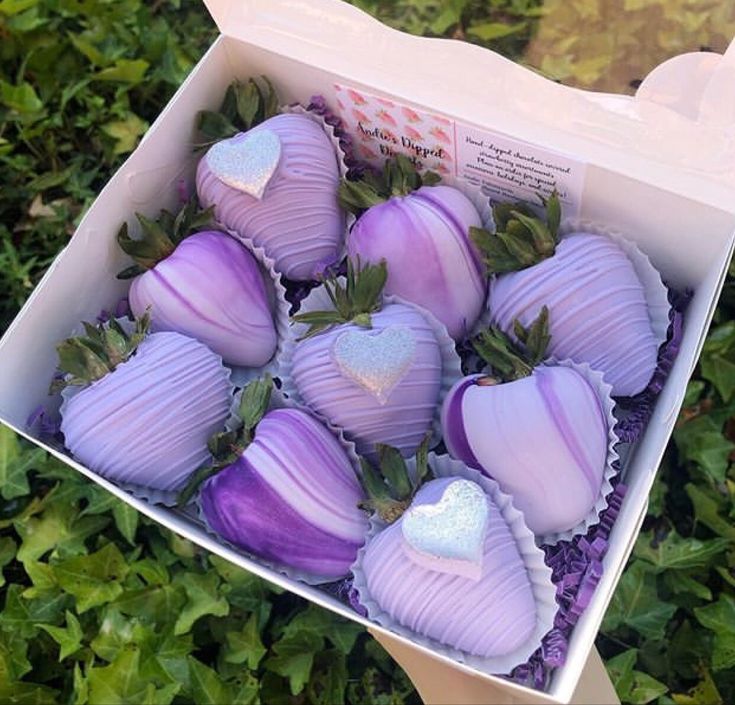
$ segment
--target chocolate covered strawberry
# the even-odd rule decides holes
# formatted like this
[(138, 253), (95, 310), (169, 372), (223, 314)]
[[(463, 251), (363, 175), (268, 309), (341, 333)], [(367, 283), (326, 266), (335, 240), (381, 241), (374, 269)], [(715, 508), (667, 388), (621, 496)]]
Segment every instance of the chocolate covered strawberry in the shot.
[(175, 216), (164, 210), (155, 222), (138, 214), (143, 236), (139, 239), (130, 239), (125, 223), (117, 236), (121, 248), (134, 259), (135, 264), (119, 274), (119, 278), (133, 278), (129, 294), (130, 307), (137, 317), (150, 309), (153, 331), (174, 331), (194, 338), (206, 344), (229, 364), (260, 368), (272, 358), (276, 350), (277, 336), (273, 313), (273, 283), (264, 279), (264, 271), (252, 253), (228, 234), (206, 228), (212, 212), (198, 212), (195, 201), (191, 201)]
[[(551, 344), (548, 352), (557, 358), (585, 362), (605, 375), (616, 396), (630, 396), (641, 392), (648, 384), (656, 367), (659, 341), (653, 330), (646, 289), (629, 254), (609, 236), (577, 231), (559, 237), (560, 205), (557, 195), (553, 194), (545, 203), (546, 219), (537, 218), (524, 204), (501, 204), (493, 210), (497, 230), (494, 234), (481, 230), (473, 230), (473, 238), (484, 255), (489, 272), (496, 275), (491, 284), (488, 305), (493, 323), (509, 333), (516, 318), (526, 327), (538, 314), (542, 305), (547, 305), (551, 313)], [(658, 285), (665, 301), (665, 292), (658, 276)]]
[(524, 514), (529, 528), (538, 535), (546, 536), (572, 530), (586, 519), (600, 498), (604, 477), (610, 463), (608, 452), (612, 425), (610, 387), (602, 383), (596, 388), (580, 367), (561, 365), (539, 365), (549, 342), (546, 308), (528, 332), (516, 325), (516, 333), (526, 343), (523, 350), (497, 329), (484, 332), (474, 341), (476, 350), (492, 367), (492, 375), (473, 375), (457, 382), (445, 399), (442, 410), (443, 437), (450, 454), (495, 479), (503, 491), (511, 495), (515, 504)]
[(269, 83), (265, 92), (252, 80), (243, 85), (236, 83), (229, 87), (220, 114), (202, 113), (199, 124), (206, 133), (220, 139), (211, 145), (199, 164), (196, 177), (197, 192), (204, 207), (213, 207), (217, 221), (264, 249), (275, 262), (276, 269), (290, 279), (301, 280), (314, 279), (325, 267), (338, 259), (342, 247), (345, 221), (337, 200), (340, 177), (340, 157), (320, 118), (306, 113), (278, 113), (277, 99)]
[[(555, 590), (543, 565), (543, 557), (518, 513), (492, 481), (476, 478), (460, 463), (449, 463), (449, 470), (464, 476), (443, 476), (428, 481), (417, 491), (399, 457), (387, 457), (391, 465), (383, 470), (393, 481), (384, 485), (367, 469), (367, 489), (376, 488), (379, 495), (388, 492), (405, 500), (386, 513), (380, 509), (390, 507), (385, 498), (372, 501), (378, 509), (376, 528), (353, 569), (360, 602), (366, 607), (370, 618), (391, 629), (404, 628), (471, 656), (494, 660), (493, 668), (509, 669), (525, 661), (540, 644), (541, 636), (550, 628)], [(418, 462), (418, 475), (423, 474)], [(405, 486), (402, 492), (396, 484)]]
[(343, 181), (340, 191), (340, 200), (344, 208), (360, 215), (347, 238), (348, 256), (370, 263), (387, 262), (389, 275), (385, 290), (387, 294), (395, 294), (430, 311), (444, 325), (455, 340), (464, 338), (481, 314), (486, 294), (486, 272), (469, 234), (470, 228), (482, 226), (480, 215), (471, 201), (458, 189), (437, 183), (440, 177), (430, 172), (421, 176), (407, 158), (400, 155), (388, 161), (382, 174), (378, 178), (370, 172), (361, 182)]
[(350, 457), (333, 433), (306, 412), (295, 408), (277, 408), (268, 410), (272, 381), (266, 378), (249, 384), (243, 393), (240, 409), (242, 425), (238, 430), (218, 435), (213, 439), (212, 450), (220, 459), (219, 465), (203, 473), (215, 475), (206, 480), (201, 490), (200, 505), (208, 526), (228, 541), (266, 559), (306, 573), (313, 578), (329, 581), (346, 576), (367, 533), (367, 520), (358, 507), (363, 495)]
[(419, 309), (400, 303), (382, 304), (381, 294), (387, 277), (385, 262), (356, 270), (350, 263), (345, 284), (337, 280), (327, 281), (324, 286), (334, 306), (333, 310), (311, 311), (295, 316), (294, 321), (310, 325), (304, 337), (292, 344), (289, 380), (305, 403), (336, 426), (341, 427), (356, 444), (360, 453), (372, 453), (376, 443), (386, 443), (398, 447), (405, 455), (411, 455), (431, 426), (440, 392), (442, 376), (442, 355), (435, 327)]
[[(106, 478), (165, 491), (180, 490), (190, 474), (210, 458), (206, 441), (223, 423), (229, 412), (231, 389), (228, 372), (223, 366), (220, 357), (196, 340), (173, 332), (147, 334), (148, 320), (145, 316), (137, 321), (135, 331), (129, 335), (115, 320), (96, 327), (85, 323), (86, 336), (67, 339), (58, 345), (59, 367), (65, 377), (53, 389), (68, 387), (61, 410), (61, 427), (66, 446), (80, 462)], [(74, 394), (71, 388), (79, 386), (81, 390)]]

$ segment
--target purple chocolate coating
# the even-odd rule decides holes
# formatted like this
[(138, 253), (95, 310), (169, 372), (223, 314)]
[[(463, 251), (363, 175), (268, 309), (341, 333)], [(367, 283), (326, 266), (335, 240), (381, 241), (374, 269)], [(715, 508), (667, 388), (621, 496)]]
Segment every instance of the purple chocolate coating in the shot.
[(210, 479), (201, 490), (201, 506), (210, 527), (230, 542), (267, 559), (332, 580), (345, 577), (368, 531), (367, 518), (357, 505), (364, 498), (349, 457), (332, 434), (304, 411), (292, 409), (278, 409), (268, 413), (258, 425), (255, 438), (236, 462)]
[(217, 356), (203, 344), (177, 333), (164, 332), (152, 334), (141, 343), (134, 357), (118, 366), (114, 371), (73, 396), (63, 408), (61, 427), (67, 448), (86, 466), (108, 479), (168, 491), (181, 489), (190, 473), (210, 459), (207, 442), (212, 434), (220, 430), (229, 412), (231, 388), (228, 373)]
[[(440, 391), (442, 368), (440, 348), (431, 326), (415, 308), (401, 304), (391, 304), (371, 315), (372, 329), (365, 329), (351, 324), (338, 326), (300, 342), (294, 351), (292, 365), (293, 380), (305, 403), (347, 433), (356, 443), (359, 454), (371, 453), (376, 443), (388, 444), (398, 448), (405, 457), (412, 456), (431, 426)], [(358, 331), (367, 336), (373, 336), (392, 326), (408, 327), (412, 332), (416, 343), (411, 367), (392, 390), (384, 404), (369, 391), (341, 372), (332, 355), (332, 348), (337, 338), (346, 331)]]
[(153, 330), (178, 332), (203, 342), (230, 364), (260, 368), (275, 354), (277, 339), (272, 308), (258, 262), (245, 247), (223, 232), (207, 231), (192, 235), (181, 242), (172, 254), (132, 281), (129, 297), (132, 311), (139, 318), (150, 306)]
[[(268, 255), (275, 260), (276, 268), (290, 279), (299, 280), (313, 279), (325, 263), (332, 263), (339, 257), (345, 226), (344, 215), (338, 204), (337, 195), (340, 179), (339, 165), (333, 144), (320, 125), (306, 116), (295, 114), (281, 114), (266, 120), (248, 133), (266, 129), (275, 133), (281, 141), (281, 158), (261, 200), (223, 183), (211, 172), (205, 155), (199, 163), (196, 176), (197, 192), (203, 207), (215, 206), (215, 216), (219, 222), (265, 249)], [(242, 140), (245, 132), (231, 139)]]
[(555, 255), (530, 268), (498, 276), (491, 285), (488, 305), (494, 322), (505, 331), (511, 331), (516, 317), (526, 327), (537, 317), (543, 305), (549, 306), (551, 340), (548, 353), (556, 358), (589, 363), (591, 367), (603, 373), (607, 382), (613, 385), (613, 396), (632, 396), (643, 390), (649, 382), (656, 367), (658, 347), (652, 329), (643, 287), (629, 258), (613, 240), (605, 236), (583, 233), (574, 233), (563, 238), (557, 247)]
[[(514, 651), (530, 638), (537, 624), (537, 611), (529, 578), (512, 533), (494, 502), (488, 496), (489, 516), (485, 538), (482, 577), (477, 581), (455, 575), (433, 571), (413, 563), (404, 550), (400, 519), (371, 540), (362, 560), (362, 566), (370, 598), (401, 625), (456, 649), (486, 658), (504, 655)], [(412, 504), (435, 504), (440, 500), (447, 484), (452, 483), (453, 477), (428, 482), (419, 492)]]
[(387, 261), (389, 274), (385, 290), (386, 294), (395, 294), (430, 311), (446, 326), (450, 336), (459, 341), (466, 336), (480, 315), (486, 295), (486, 273), (469, 238), (469, 227), (481, 227), (481, 219), (472, 202), (457, 189), (447, 186), (422, 187), (405, 197), (394, 197), (384, 203), (372, 207), (361, 216), (348, 237), (348, 255), (354, 259), (359, 256), (363, 262), (378, 263), (382, 258)]
[(467, 377), (456, 384), (445, 399), (442, 416), (444, 440), (451, 455), (484, 472), (496, 480), (503, 491), (513, 496), (514, 505), (524, 513), (527, 524), (534, 533), (542, 535), (568, 530), (584, 519), (598, 498), (607, 461), (608, 427), (598, 394), (580, 374), (568, 367), (538, 367), (531, 376), (512, 382), (493, 386), (467, 385)]

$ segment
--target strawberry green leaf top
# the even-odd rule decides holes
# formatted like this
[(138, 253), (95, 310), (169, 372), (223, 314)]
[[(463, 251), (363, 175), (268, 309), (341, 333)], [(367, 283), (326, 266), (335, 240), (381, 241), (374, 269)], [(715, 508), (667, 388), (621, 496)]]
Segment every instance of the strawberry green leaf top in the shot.
[(378, 174), (368, 171), (360, 181), (353, 181), (343, 180), (339, 189), (339, 201), (342, 208), (357, 215), (373, 206), (380, 204), (396, 196), (405, 196), (417, 190), (423, 186), (433, 186), (441, 181), (441, 177), (435, 172), (428, 171), (421, 175), (409, 158), (404, 155), (397, 155), (387, 160), (382, 173)]
[(118, 279), (132, 279), (147, 270), (153, 268), (161, 261), (171, 255), (181, 241), (190, 235), (205, 228), (213, 220), (213, 208), (201, 211), (196, 200), (193, 196), (175, 215), (166, 210), (162, 210), (158, 218), (152, 221), (141, 214), (136, 214), (142, 230), (142, 237), (138, 239), (129, 238), (127, 223), (123, 224), (117, 235), (117, 241), (122, 250), (133, 258), (136, 263), (117, 274)]
[(496, 226), (496, 232), (492, 233), (481, 228), (471, 228), (471, 237), (483, 256), (489, 275), (518, 271), (532, 266), (554, 255), (558, 239), (558, 233), (561, 217), (561, 207), (557, 192), (555, 190), (548, 199), (540, 197), (545, 208), (545, 219), (537, 218), (528, 206), (522, 203), (504, 203), (496, 205), (493, 210), (493, 216)]
[(346, 280), (344, 285), (335, 277), (325, 280), (324, 286), (334, 306), (334, 310), (312, 311), (293, 316), (293, 321), (309, 325), (309, 329), (303, 338), (308, 338), (337, 324), (350, 323), (366, 328), (372, 327), (370, 314), (381, 309), (381, 295), (387, 279), (387, 266), (385, 260), (376, 265), (366, 265), (362, 268), (358, 259), (356, 265), (348, 259)]
[(142, 317), (136, 320), (134, 331), (129, 335), (116, 320), (112, 319), (106, 324), (93, 325), (84, 321), (86, 336), (68, 338), (57, 345), (59, 360), (59, 370), (64, 374), (64, 378), (56, 380), (51, 385), (50, 393), (56, 393), (68, 386), (85, 386), (102, 378), (114, 370), (117, 366), (130, 358), (148, 333), (150, 325), (150, 316), (147, 311)]
[(524, 328), (517, 319), (514, 324), (514, 333), (519, 342), (515, 342), (499, 328), (492, 326), (478, 335), (472, 342), (474, 349), (493, 369), (494, 379), (507, 382), (529, 376), (537, 365), (544, 359), (551, 337), (549, 333), (549, 311), (545, 305), (536, 320), (528, 328)]
[(201, 148), (210, 146), (218, 141), (231, 137), (240, 132), (246, 131), (279, 113), (278, 97), (273, 86), (267, 77), (261, 76), (264, 88), (251, 78), (245, 84), (235, 80), (228, 88), (219, 111), (199, 111), (197, 118), (197, 125), (206, 140), (197, 146)]

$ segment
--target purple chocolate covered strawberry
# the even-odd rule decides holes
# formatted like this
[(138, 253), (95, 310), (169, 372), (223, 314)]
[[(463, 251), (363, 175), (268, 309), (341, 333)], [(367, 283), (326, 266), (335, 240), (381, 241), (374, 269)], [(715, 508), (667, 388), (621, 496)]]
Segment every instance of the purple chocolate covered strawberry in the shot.
[[(394, 480), (383, 484), (374, 471), (364, 467), (365, 483), (380, 518), (389, 525), (370, 538), (353, 570), (360, 601), (368, 610), (369, 617), (390, 628), (403, 627), (474, 657), (499, 660), (508, 670), (525, 661), (540, 644), (541, 635), (551, 627), (551, 611), (537, 602), (537, 595), (553, 606), (555, 590), (543, 565), (542, 555), (520, 517), (491, 481), (446, 475), (426, 482), (417, 492), (397, 453), (381, 457), (391, 463), (383, 472)], [(472, 475), (459, 462), (451, 467), (461, 466), (464, 475)], [(418, 461), (417, 475), (425, 475)], [(532, 561), (541, 568), (537, 573), (531, 566)]]
[(212, 145), (199, 163), (196, 178), (197, 192), (203, 205), (214, 208), (215, 216), (220, 223), (263, 248), (275, 262), (276, 269), (290, 279), (301, 280), (314, 279), (325, 267), (338, 259), (343, 241), (345, 219), (337, 199), (340, 176), (339, 157), (319, 118), (307, 114), (291, 113), (278, 114), (277, 100), (271, 86), (264, 93), (253, 80), (243, 85), (235, 83), (229, 89), (219, 115), (203, 113), (199, 125), (208, 134), (222, 140)]
[(177, 333), (165, 332), (146, 335), (148, 319), (144, 317), (137, 322), (135, 331), (130, 335), (113, 319), (107, 326), (85, 324), (87, 336), (67, 339), (58, 346), (59, 366), (66, 377), (52, 389), (79, 386), (84, 387), (74, 395), (66, 391), (61, 426), (67, 448), (90, 469), (111, 480), (167, 491), (180, 490), (190, 474), (210, 458), (206, 440), (222, 425), (229, 411), (231, 392), (229, 376), (219, 357), (200, 342)]
[(360, 215), (347, 239), (348, 256), (376, 264), (384, 259), (388, 265), (389, 275), (385, 290), (387, 294), (394, 294), (429, 311), (446, 326), (450, 336), (457, 340), (464, 338), (471, 329), (481, 313), (486, 295), (486, 272), (469, 234), (471, 228), (481, 227), (481, 218), (473, 203), (460, 191), (450, 186), (438, 185), (439, 176), (430, 172), (420, 176), (406, 156), (401, 155), (387, 161), (383, 174), (379, 178), (370, 173), (360, 182), (344, 181), (340, 189), (340, 200), (344, 208)]
[(372, 453), (376, 443), (386, 443), (398, 447), (407, 457), (413, 454), (432, 423), (439, 397), (442, 374), (442, 355), (434, 327), (421, 311), (409, 305), (398, 303), (381, 304), (381, 293), (387, 277), (385, 262), (356, 271), (350, 263), (345, 285), (336, 280), (326, 282), (325, 287), (335, 308), (330, 311), (311, 311), (295, 316), (294, 320), (311, 326), (305, 336), (294, 344), (290, 364), (290, 380), (305, 403), (336, 426), (341, 427), (356, 444), (360, 453)]
[[(473, 231), (473, 238), (484, 255), (489, 273), (497, 275), (491, 285), (488, 306), (494, 323), (509, 333), (516, 318), (526, 327), (538, 314), (543, 304), (548, 305), (552, 320), (550, 354), (557, 358), (585, 362), (602, 373), (611, 385), (615, 396), (632, 396), (644, 390), (656, 369), (659, 340), (654, 332), (645, 289), (632, 260), (615, 240), (607, 236), (574, 231), (559, 239), (560, 202), (554, 193), (546, 202), (545, 223), (522, 204), (502, 204), (493, 209), (497, 232), (493, 234), (477, 229)], [(658, 283), (665, 301), (665, 292), (659, 278)]]
[(276, 350), (277, 336), (273, 313), (272, 297), (268, 292), (261, 267), (251, 252), (230, 236), (214, 230), (199, 230), (210, 221), (211, 212), (198, 212), (195, 201), (190, 201), (176, 217), (164, 210), (156, 222), (138, 215), (143, 235), (141, 239), (130, 239), (125, 223), (118, 234), (118, 244), (137, 263), (119, 274), (119, 278), (133, 278), (129, 294), (130, 307), (137, 317), (150, 310), (153, 330), (178, 332), (205, 343), (228, 363), (249, 367), (260, 367), (271, 359)]
[(608, 466), (608, 448), (611, 432), (608, 411), (612, 406), (608, 384), (597, 390), (579, 369), (563, 365), (539, 365), (548, 342), (547, 311), (544, 307), (538, 321), (527, 332), (517, 325), (516, 332), (527, 344), (524, 352), (499, 330), (485, 331), (475, 342), (476, 351), (493, 367), (493, 376), (474, 375), (458, 381), (445, 399), (442, 411), (442, 425), (444, 440), (451, 455), (493, 477), (524, 514), (529, 528), (538, 535), (545, 536), (573, 529), (588, 516), (600, 497), (604, 474)]
[(243, 426), (237, 431), (221, 434), (213, 439), (212, 448), (216, 456), (224, 449), (225, 459), (205, 474), (215, 473), (201, 488), (200, 505), (209, 526), (226, 540), (259, 556), (326, 581), (346, 576), (367, 533), (367, 520), (358, 507), (363, 496), (352, 461), (341, 444), (329, 430), (304, 411), (292, 408), (278, 408), (267, 411), (273, 382), (267, 378), (249, 384), (243, 394), (240, 410)]

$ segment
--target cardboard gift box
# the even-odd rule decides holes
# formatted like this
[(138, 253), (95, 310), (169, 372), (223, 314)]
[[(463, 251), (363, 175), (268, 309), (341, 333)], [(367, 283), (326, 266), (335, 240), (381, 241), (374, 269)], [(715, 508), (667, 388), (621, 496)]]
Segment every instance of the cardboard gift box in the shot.
[[(181, 513), (137, 499), (31, 435), (24, 425), (33, 408), (48, 403), (47, 388), (56, 366), (55, 344), (84, 319), (90, 320), (125, 294), (127, 285), (114, 277), (128, 262), (114, 241), (118, 227), (137, 211), (150, 216), (177, 203), (177, 186), (182, 177), (192, 183), (197, 157), (193, 152), (196, 111), (217, 108), (230, 81), (265, 74), (273, 81), (283, 102), (307, 103), (313, 94), (323, 94), (331, 104), (347, 86), (374, 101), (383, 98), (419, 115), (430, 114), (445, 122), (454, 159), (463, 161), (448, 178), (474, 174), (491, 192), (501, 192), (509, 174), (483, 172), (481, 153), (464, 153), (457, 140), (470, 146), (483, 140), (466, 138), (478, 134), (504, 145), (519, 159), (518, 150), (547, 157), (568, 176), (567, 202), (580, 218), (606, 224), (638, 243), (673, 288), (695, 291), (685, 315), (683, 344), (642, 439), (634, 446), (623, 471), (628, 490), (604, 560), (605, 571), (592, 600), (572, 634), (566, 665), (556, 670), (544, 695), (485, 673), (481, 676), (524, 702), (569, 702), (607, 607), (645, 515), (649, 490), (679, 411), (725, 277), (735, 241), (735, 143), (730, 137), (735, 118), (735, 54), (689, 54), (670, 60), (651, 73), (634, 97), (590, 93), (558, 85), (489, 51), (461, 42), (413, 37), (388, 28), (340, 0), (207, 0), (207, 5), (222, 32), (147, 133), (136, 150), (105, 187), (83, 219), (69, 245), (60, 254), (0, 342), (0, 419), (143, 513), (207, 549), (332, 611), (366, 625), (370, 623), (323, 591), (289, 579), (224, 546)], [(473, 668), (455, 663), (456, 668), (477, 674)]]

